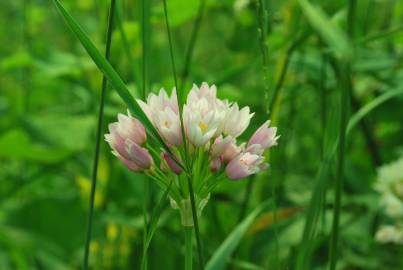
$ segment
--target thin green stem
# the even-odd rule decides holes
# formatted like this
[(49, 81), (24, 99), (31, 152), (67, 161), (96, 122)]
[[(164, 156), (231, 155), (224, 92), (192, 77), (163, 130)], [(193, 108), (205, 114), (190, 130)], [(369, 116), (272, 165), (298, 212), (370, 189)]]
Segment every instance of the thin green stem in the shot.
[(191, 227), (184, 227), (185, 235), (185, 270), (192, 270), (193, 260), (192, 244), (192, 240), (193, 228)]
[(195, 231), (198, 254), (200, 269), (204, 269), (204, 262), (200, 237), (198, 221), (196, 205), (191, 176), (189, 175), (187, 176), (187, 180), (189, 191), (190, 197), (192, 210), (192, 214)]
[[(255, 2), (258, 24), (259, 42), (262, 55), (262, 62), (263, 60), (262, 68), (265, 92), (265, 104), (270, 104), (269, 103), (269, 84), (270, 86), (268, 75), (269, 65), (268, 52), (267, 37), (266, 39), (267, 33), (267, 29), (268, 19), (267, 12), (265, 9), (265, 1), (261, 0), (256, 0), (256, 4)], [(265, 107), (267, 115), (269, 113), (269, 107), (266, 105)]]
[(175, 63), (174, 58), (172, 41), (170, 27), (168, 15), (168, 10), (166, 0), (163, 0), (164, 12), (166, 26), (167, 30), (170, 52), (172, 68), (173, 77), (174, 77), (175, 86), (178, 91), (178, 101), (179, 115), (181, 123), (181, 129), (182, 135), (185, 151), (185, 157), (186, 175), (189, 192), (191, 202), (193, 222), (195, 228), (196, 238), (198, 253), (200, 268), (204, 270), (204, 265), (203, 258), (201, 250), (201, 244), (196, 206), (195, 197), (192, 182), (192, 175), (190, 171), (189, 156), (186, 138), (184, 128), (183, 122), (182, 107), (182, 103), (183, 99), (182, 96), (183, 92), (178, 88)]
[[(346, 133), (348, 121), (348, 110), (350, 103), (350, 95), (352, 87), (350, 63), (344, 63), (339, 70), (339, 73), (341, 77), (341, 92), (339, 134), (338, 155), (336, 176), (334, 190), (335, 188), (335, 194), (333, 214), (332, 234), (331, 235), (329, 257), (329, 270), (335, 270), (338, 256), (337, 252), (338, 248), (340, 215), (341, 211), (341, 203), (343, 188), (344, 162), (345, 158), (345, 147)], [(347, 29), (350, 39), (354, 39), (354, 24), (355, 14), (356, 0), (349, 0), (348, 10)]]
[(167, 32), (169, 45), (171, 61), (172, 72), (174, 80), (175, 87), (177, 91), (178, 106), (180, 122), (181, 124), (181, 132), (183, 140), (184, 148), (184, 154), (185, 168), (185, 170), (188, 174), (190, 170), (189, 160), (189, 157), (188, 146), (185, 133), (183, 121), (183, 112), (182, 114), (183, 106), (183, 91), (178, 88), (178, 83), (176, 71), (175, 61), (174, 57), (172, 40), (170, 27), (168, 15), (168, 9), (167, 5), (166, 0), (163, 0), (164, 12), (165, 21), (166, 25)]
[(133, 71), (133, 75), (134, 75), (133, 79), (139, 92), (139, 93), (143, 93), (141, 89), (142, 89), (142, 83), (141, 79), (139, 63), (136, 62), (131, 50), (129, 42), (123, 26), (123, 22), (124, 18), (123, 17), (122, 6), (122, 2), (118, 2), (118, 4), (116, 8), (116, 20), (119, 31), (122, 39), (123, 47), (126, 53), (129, 63), (129, 68)]
[(203, 16), (206, 4), (206, 0), (201, 0), (199, 7), (197, 16), (192, 30), (191, 37), (190, 39), (188, 48), (186, 52), (184, 67), (182, 72), (181, 79), (181, 88), (183, 88), (186, 84), (186, 80), (188, 76), (190, 68), (191, 61), (193, 54), (198, 35), (200, 29)]
[[(142, 97), (145, 101), (148, 90), (149, 83), (148, 78), (148, 72), (149, 62), (148, 53), (149, 23), (149, 1), (143, 0), (141, 1), (142, 9), (142, 30), (141, 28), (142, 36)], [(147, 215), (148, 211), (149, 189), (149, 184), (148, 179), (144, 178), (143, 183), (144, 187), (143, 208), (143, 255), (141, 265), (141, 269), (144, 270), (148, 268), (148, 249), (146, 248), (146, 244), (148, 232), (148, 220)]]
[[(88, 270), (89, 252), (89, 248), (91, 240), (92, 232), (93, 215), (94, 207), (95, 195), (97, 178), (97, 174), (99, 161), (100, 149), (100, 145), (103, 125), (104, 111), (105, 97), (107, 86), (107, 79), (105, 74), (102, 79), (102, 84), (100, 101), (99, 106), (98, 118), (95, 150), (93, 166), (91, 184), (91, 188), (89, 202), (89, 208), (87, 228), (86, 239), (84, 251), (83, 268), (84, 270)], [(110, 50), (111, 46), (114, 15), (115, 5), (116, 0), (111, 0), (109, 11), (108, 26), (107, 28), (106, 41), (105, 57), (108, 61), (110, 57)]]
[(148, 47), (149, 41), (148, 43), (149, 33), (149, 1), (143, 0), (141, 1), (142, 9), (142, 62), (142, 96), (144, 100), (145, 100), (148, 89), (147, 89), (149, 84), (147, 80), (148, 78), (148, 67), (149, 69), (148, 60)]
[(341, 97), (340, 112), (339, 135), (337, 169), (335, 183), (335, 196), (333, 214), (332, 234), (331, 235), (330, 247), (329, 260), (330, 260), (329, 267), (330, 270), (335, 270), (337, 261), (337, 250), (339, 235), (339, 224), (341, 208), (341, 201), (343, 186), (343, 177), (345, 154), (345, 145), (347, 122), (349, 102), (350, 89), (351, 87), (350, 68), (349, 64), (344, 65), (346, 66), (340, 69), (342, 73)]

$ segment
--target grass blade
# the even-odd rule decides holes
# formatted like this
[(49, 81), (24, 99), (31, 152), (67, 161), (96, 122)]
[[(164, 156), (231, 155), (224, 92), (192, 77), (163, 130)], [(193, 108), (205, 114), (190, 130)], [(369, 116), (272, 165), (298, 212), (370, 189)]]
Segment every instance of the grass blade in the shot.
[(146, 115), (142, 110), (136, 101), (130, 93), (127, 87), (118, 74), (110, 64), (100, 53), (92, 42), (79, 25), (65, 9), (59, 0), (53, 0), (56, 7), (65, 20), (69, 27), (80, 41), (82, 45), (98, 67), (108, 79), (110, 83), (115, 89), (119, 95), (123, 100), (133, 115), (139, 119), (145, 126), (148, 134), (167, 151), (179, 166), (185, 171), (188, 171), (181, 163), (177, 161), (169, 148), (163, 140)]
[(316, 7), (306, 0), (298, 0), (299, 3), (304, 14), (311, 25), (318, 33), (327, 44), (335, 53), (335, 55), (342, 59), (350, 59), (352, 56), (352, 50), (348, 39), (345, 33), (336, 26), (320, 8)]
[[(100, 150), (100, 146), (102, 135), (104, 112), (105, 98), (107, 86), (107, 80), (104, 74), (102, 78), (102, 86), (99, 107), (98, 119), (96, 135), (96, 141), (92, 174), (91, 183), (91, 187), (89, 203), (89, 209), (87, 227), (86, 239), (85, 243), (84, 254), (83, 269), (86, 270), (88, 269), (89, 254), (90, 241), (91, 243), (93, 215), (95, 196), (97, 177)], [(115, 10), (115, 0), (111, 0), (109, 12), (105, 54), (105, 58), (108, 60), (110, 56), (110, 51), (112, 38), (113, 26)]]
[(272, 200), (262, 203), (239, 224), (231, 233), (220, 246), (215, 252), (211, 258), (206, 265), (206, 270), (219, 270), (224, 269), (226, 264), (232, 253), (235, 249), (247, 231), (254, 221), (266, 208), (272, 204)]
[(343, 189), (344, 162), (345, 158), (345, 146), (346, 136), (347, 120), (349, 108), (350, 101), (351, 85), (351, 75), (349, 63), (341, 67), (342, 77), (341, 97), (340, 112), (339, 135), (337, 166), (336, 172), (335, 185), (335, 194), (332, 231), (330, 245), (330, 249), (329, 258), (330, 262), (329, 267), (330, 270), (334, 270), (336, 268), (337, 258), (337, 250), (339, 234), (339, 224), (341, 209), (341, 200)]
[(357, 111), (350, 119), (346, 131), (348, 135), (351, 131), (360, 121), (362, 119), (373, 110), (384, 103), (385, 102), (394, 97), (403, 94), (403, 88), (397, 88), (399, 89), (391, 90), (387, 91), (381, 95), (377, 97)]

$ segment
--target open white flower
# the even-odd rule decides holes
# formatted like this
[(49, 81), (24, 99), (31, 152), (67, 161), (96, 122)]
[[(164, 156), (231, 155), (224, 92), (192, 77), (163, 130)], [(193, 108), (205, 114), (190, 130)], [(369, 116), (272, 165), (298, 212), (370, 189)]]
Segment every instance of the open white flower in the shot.
[(196, 147), (200, 147), (206, 144), (215, 135), (217, 130), (220, 126), (223, 119), (223, 114), (216, 109), (216, 89), (214, 84), (210, 89), (207, 84), (202, 84), (201, 89), (194, 85), (188, 96), (187, 102), (184, 106), (183, 113), (184, 128), (189, 141)]
[(227, 110), (224, 122), (223, 134), (230, 135), (235, 138), (242, 134), (246, 129), (250, 123), (250, 119), (253, 117), (254, 113), (250, 113), (250, 110), (248, 106), (245, 107), (240, 110), (238, 105), (239, 104), (235, 103)]

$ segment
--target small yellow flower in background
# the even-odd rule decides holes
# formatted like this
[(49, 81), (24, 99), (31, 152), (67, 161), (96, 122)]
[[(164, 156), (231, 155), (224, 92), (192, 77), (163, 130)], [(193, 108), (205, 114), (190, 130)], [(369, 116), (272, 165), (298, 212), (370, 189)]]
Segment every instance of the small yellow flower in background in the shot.
[(90, 251), (91, 253), (96, 254), (99, 252), (100, 248), (99, 242), (96, 240), (91, 240), (90, 245)]
[(107, 227), (107, 234), (106, 232), (108, 240), (114, 241), (117, 237), (119, 233), (119, 228), (114, 224), (108, 224)]

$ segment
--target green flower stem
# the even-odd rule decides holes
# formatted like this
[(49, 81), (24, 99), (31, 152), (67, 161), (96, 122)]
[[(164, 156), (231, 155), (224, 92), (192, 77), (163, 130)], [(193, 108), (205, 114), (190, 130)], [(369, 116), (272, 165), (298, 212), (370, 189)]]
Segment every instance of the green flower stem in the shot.
[(192, 259), (193, 255), (192, 250), (192, 241), (193, 227), (184, 227), (185, 235), (185, 270), (192, 270), (192, 264), (193, 260)]
[(199, 264), (201, 269), (204, 269), (204, 263), (202, 251), (200, 236), (199, 229), (197, 213), (195, 198), (194, 192), (193, 190), (192, 179), (191, 175), (187, 175), (187, 182), (189, 190), (190, 197), (192, 210), (192, 213), (194, 225), (196, 235), (197, 251), (198, 249)]

